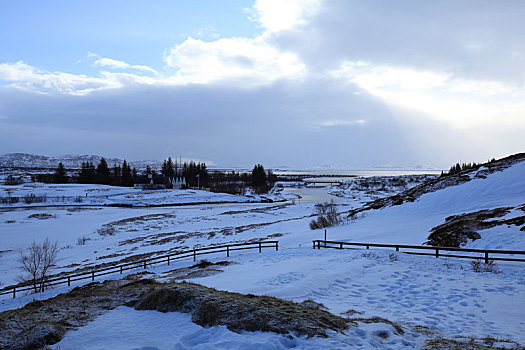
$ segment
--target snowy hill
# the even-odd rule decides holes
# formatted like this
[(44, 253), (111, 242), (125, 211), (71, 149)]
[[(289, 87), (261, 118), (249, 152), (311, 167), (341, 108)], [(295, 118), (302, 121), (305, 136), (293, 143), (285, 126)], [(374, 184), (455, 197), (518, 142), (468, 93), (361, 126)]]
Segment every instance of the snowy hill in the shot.
[(525, 213), (523, 207), (525, 203), (525, 162), (522, 154), (497, 161), (492, 167), (484, 166), (452, 176), (439, 178), (413, 188), (398, 195), (370, 203), (360, 209), (356, 210), (358, 219), (348, 225), (332, 229), (331, 238), (376, 243), (422, 244), (427, 242), (431, 230), (445, 223), (446, 219), (451, 220), (453, 216), (476, 213), (482, 210), (490, 210), (486, 220), (498, 219), (500, 224), (465, 227), (466, 219), (458, 225), (467, 232), (474, 230), (482, 237), (473, 242), (468, 238), (462, 242), (470, 247), (500, 249), (523, 249), (525, 245), (524, 223), (522, 219)]
[[(33, 168), (56, 168), (61, 161), (66, 169), (80, 169), (83, 162), (90, 162), (96, 165), (100, 162), (102, 156), (94, 155), (67, 155), (56, 157), (51, 157), (39, 155), (23, 153), (11, 153), (0, 156), (0, 167)], [(129, 162), (132, 167), (136, 167), (138, 169), (145, 169), (147, 164), (156, 169), (161, 167), (162, 162), (155, 160), (150, 161), (134, 161)], [(117, 158), (105, 158), (107, 162), (111, 167), (114, 163), (121, 164), (124, 160)]]

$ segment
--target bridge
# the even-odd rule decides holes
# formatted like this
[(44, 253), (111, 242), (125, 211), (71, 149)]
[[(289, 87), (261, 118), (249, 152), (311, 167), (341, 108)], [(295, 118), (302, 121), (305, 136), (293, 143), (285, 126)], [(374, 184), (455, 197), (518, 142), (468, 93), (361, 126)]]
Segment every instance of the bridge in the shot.
[(309, 185), (313, 185), (315, 186), (316, 184), (323, 185), (342, 185), (343, 183), (343, 181), (333, 180), (304, 180), (304, 184), (308, 186)]

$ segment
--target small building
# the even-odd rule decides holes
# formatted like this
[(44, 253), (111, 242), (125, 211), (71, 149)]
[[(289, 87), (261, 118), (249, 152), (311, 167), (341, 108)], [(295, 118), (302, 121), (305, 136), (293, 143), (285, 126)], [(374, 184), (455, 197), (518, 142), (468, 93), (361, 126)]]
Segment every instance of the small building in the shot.
[(169, 181), (173, 189), (179, 189), (187, 187), (186, 186), (186, 184), (185, 177), (180, 175), (179, 176), (175, 176), (170, 178)]
[(171, 177), (161, 176), (152, 176), (151, 174), (147, 176), (142, 176), (135, 178), (134, 183), (134, 188), (151, 190), (166, 189), (180, 189), (186, 187), (186, 182), (184, 176), (175, 176)]

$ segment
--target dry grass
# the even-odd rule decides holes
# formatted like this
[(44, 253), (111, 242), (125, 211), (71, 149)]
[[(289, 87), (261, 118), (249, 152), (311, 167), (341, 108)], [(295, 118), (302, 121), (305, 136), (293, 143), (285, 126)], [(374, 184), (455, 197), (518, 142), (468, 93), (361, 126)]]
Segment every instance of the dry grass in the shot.
[(397, 323), (384, 318), (378, 317), (374, 317), (370, 318), (352, 318), (346, 319), (356, 327), (359, 322), (368, 324), (373, 323), (384, 323), (390, 325), (394, 328), (396, 334), (401, 335), (403, 335), (405, 332), (401, 326)]
[(431, 350), (470, 350), (493, 349), (523, 349), (525, 348), (515, 341), (494, 338), (492, 337), (478, 338), (470, 337), (472, 338), (454, 339), (447, 339), (442, 337), (438, 337), (427, 341), (424, 349)]
[(346, 320), (321, 309), (309, 307), (289, 301), (267, 296), (246, 295), (217, 290), (190, 283), (175, 284), (156, 286), (139, 301), (134, 307), (139, 310), (155, 310), (163, 312), (170, 312), (174, 311), (191, 313), (193, 322), (202, 326), (224, 325), (232, 331), (268, 331), (282, 334), (293, 333), (300, 335), (327, 337), (325, 330), (329, 329), (341, 332), (348, 328)]
[(51, 214), (47, 213), (39, 213), (37, 214), (32, 214), (27, 217), (30, 218), (34, 218), (42, 220), (54, 218), (56, 218), (56, 215)]

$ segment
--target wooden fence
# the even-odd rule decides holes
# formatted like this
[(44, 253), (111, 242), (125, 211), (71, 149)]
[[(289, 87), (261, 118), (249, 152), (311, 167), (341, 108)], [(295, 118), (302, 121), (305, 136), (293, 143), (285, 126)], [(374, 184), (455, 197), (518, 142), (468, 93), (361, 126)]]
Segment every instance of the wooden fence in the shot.
[[(493, 256), (496, 255), (525, 255), (525, 251), (513, 250), (480, 249), (450, 247), (430, 246), (419, 246), (411, 245), (389, 244), (365, 243), (319, 240), (313, 240), (313, 249), (327, 248), (344, 249), (344, 246), (353, 246), (366, 247), (367, 250), (371, 247), (388, 248), (394, 248), (398, 251), (404, 250), (402, 252), (407, 254), (435, 256), (436, 258), (441, 257), (463, 258), (470, 259), (484, 259), (485, 263), (489, 263), (489, 260), (512, 261), (525, 262), (525, 259), (513, 257), (509, 257)], [(478, 253), (481, 255), (475, 255), (442, 254), (443, 251), (448, 252)], [(432, 253), (415, 251), (406, 251), (404, 249), (415, 250), (429, 250), (433, 251)], [(488, 257), (490, 253), (492, 256)]]
[[(72, 282), (88, 279), (94, 281), (96, 277), (117, 273), (122, 274), (124, 271), (139, 268), (146, 268), (155, 264), (167, 263), (169, 265), (171, 261), (192, 257), (195, 262), (198, 256), (223, 252), (229, 257), (231, 252), (240, 250), (253, 249), (257, 249), (261, 253), (263, 248), (274, 248), (278, 252), (278, 241), (268, 240), (255, 242), (231, 244), (193, 249), (181, 252), (143, 259), (121, 264), (114, 265), (109, 267), (94, 269), (80, 273), (63, 275), (45, 280), (41, 291), (55, 285), (66, 284), (70, 287)], [(0, 289), (0, 296), (10, 294), (15, 298), (17, 293), (25, 291), (31, 291), (35, 290), (35, 283), (31, 281), (15, 285), (8, 286)], [(41, 282), (39, 280), (37, 284), (37, 289), (40, 289)]]

